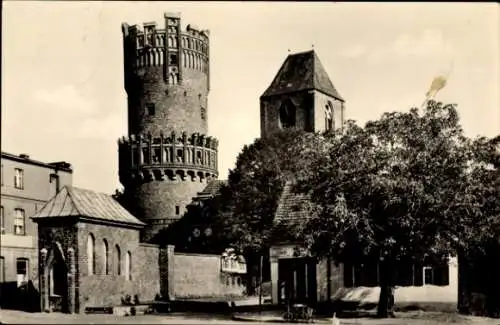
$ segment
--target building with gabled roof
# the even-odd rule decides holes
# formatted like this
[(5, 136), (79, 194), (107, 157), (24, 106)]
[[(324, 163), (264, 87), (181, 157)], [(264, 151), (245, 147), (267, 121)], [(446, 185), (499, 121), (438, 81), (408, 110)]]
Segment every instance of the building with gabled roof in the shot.
[(260, 98), (261, 128), (261, 136), (265, 137), (278, 130), (291, 127), (313, 132), (331, 130), (341, 127), (344, 120), (344, 105), (345, 101), (334, 86), (315, 51), (310, 51), (291, 54), (287, 57), (270, 85), (265, 91)]
[[(377, 303), (379, 296), (379, 284), (378, 261), (367, 260), (360, 264), (339, 263), (326, 259), (317, 260), (310, 255), (297, 240), (293, 234), (296, 226), (307, 222), (310, 213), (308, 209), (309, 197), (298, 192), (294, 187), (294, 181), (288, 181), (283, 188), (275, 214), (273, 237), (273, 243), (270, 249), (271, 297), (274, 304), (302, 303), (317, 306), (337, 300), (352, 301), (363, 304)], [(260, 98), (261, 128), (261, 136), (266, 137), (285, 128), (296, 128), (311, 132), (333, 131), (343, 126), (345, 111), (345, 101), (333, 84), (314, 50), (312, 50), (288, 55), (272, 82)], [(458, 274), (456, 259), (451, 259), (449, 263), (417, 265), (411, 262), (402, 262), (397, 281), (396, 301), (404, 303), (448, 303), (455, 307), (458, 296)]]
[(132, 215), (109, 195), (70, 186), (65, 186), (33, 216), (32, 220), (38, 224), (39, 274), (39, 282), (41, 301), (41, 311), (56, 311), (81, 313), (94, 307), (116, 306), (128, 294), (133, 293), (146, 300), (153, 300), (156, 295), (160, 293), (160, 259), (161, 251), (157, 245), (140, 243), (140, 232), (145, 224)]
[(64, 186), (62, 190), (35, 214), (31, 218), (37, 222), (43, 219), (74, 218), (83, 221), (87, 220), (97, 222), (114, 225), (121, 225), (125, 227), (137, 227), (142, 228), (145, 224), (132, 215), (108, 194), (100, 193), (85, 189), (69, 186)]

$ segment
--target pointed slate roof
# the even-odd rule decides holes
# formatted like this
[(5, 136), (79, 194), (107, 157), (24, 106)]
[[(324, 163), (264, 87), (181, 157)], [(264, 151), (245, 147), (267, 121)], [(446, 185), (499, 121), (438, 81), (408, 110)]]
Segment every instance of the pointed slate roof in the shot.
[(131, 214), (109, 195), (103, 193), (99, 193), (89, 190), (69, 186), (65, 186), (40, 210), (31, 218), (35, 221), (43, 219), (67, 217), (76, 217), (103, 221), (107, 222), (131, 225), (136, 226), (142, 226), (146, 225)]
[(334, 86), (314, 50), (292, 54), (288, 56), (270, 85), (261, 97), (265, 97), (306, 90), (317, 90), (333, 97), (343, 102), (345, 101), (340, 95)]

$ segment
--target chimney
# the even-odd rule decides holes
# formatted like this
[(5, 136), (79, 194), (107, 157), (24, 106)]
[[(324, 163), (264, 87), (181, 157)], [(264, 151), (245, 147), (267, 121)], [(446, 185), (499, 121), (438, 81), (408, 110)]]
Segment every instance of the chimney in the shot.
[(19, 155), (19, 157), (25, 159), (29, 159), (30, 158), (28, 154), (23, 153)]

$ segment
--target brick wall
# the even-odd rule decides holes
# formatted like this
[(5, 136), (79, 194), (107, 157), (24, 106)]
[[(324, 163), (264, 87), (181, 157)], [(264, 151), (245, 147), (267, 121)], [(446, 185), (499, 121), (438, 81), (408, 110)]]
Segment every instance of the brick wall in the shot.
[[(142, 220), (147, 223), (159, 219), (179, 219), (186, 211), (186, 207), (198, 193), (204, 189), (206, 185), (206, 181), (201, 182), (198, 180), (192, 182), (189, 177), (184, 181), (180, 180), (172, 181), (153, 181), (142, 184), (135, 190), (135, 195), (141, 214), (146, 217)], [(158, 224), (144, 229), (144, 241), (147, 241), (162, 228), (168, 225)], [(176, 215), (175, 206), (179, 206), (179, 214)]]
[(336, 129), (341, 127), (343, 123), (342, 107), (342, 103), (334, 98), (317, 91), (315, 91), (314, 96), (314, 131), (318, 131), (321, 132), (325, 130), (325, 107), (329, 101), (333, 107), (333, 112), (334, 126)]
[(243, 296), (244, 286), (239, 284), (236, 276), (230, 276), (221, 272), (220, 256), (215, 255), (175, 253), (174, 258), (174, 289), (176, 298), (220, 297), (227, 296)]
[[(169, 85), (164, 79), (163, 66), (152, 66), (139, 69), (135, 81), (135, 88), (129, 92), (129, 134), (146, 134), (150, 132), (158, 137), (160, 130), (167, 134), (173, 131), (180, 133), (184, 131), (190, 134), (197, 132), (204, 134), (208, 132), (207, 87), (207, 75), (202, 72), (184, 68), (182, 72), (182, 83), (177, 85)], [(145, 113), (147, 103), (155, 103), (155, 116), (149, 116)], [(202, 107), (207, 110), (203, 119), (200, 111)]]
[[(132, 297), (137, 294), (141, 300), (153, 300), (155, 295), (160, 293), (160, 271), (158, 263), (159, 249), (151, 245), (144, 245), (139, 243), (139, 230), (86, 223), (80, 223), (78, 229), (78, 244), (77, 267), (78, 279), (77, 298), (81, 302), (80, 313), (86, 307), (93, 306), (116, 305), (121, 304), (121, 298), (128, 294)], [(91, 232), (95, 239), (96, 271), (92, 276), (88, 271), (87, 239)], [(105, 275), (104, 260), (103, 238), (107, 241), (109, 249), (108, 261), (110, 273)], [(114, 255), (114, 249), (117, 244), (120, 248), (121, 274), (117, 274)], [(131, 252), (131, 279), (126, 279), (126, 265), (125, 261), (127, 252)]]
[(280, 130), (280, 107), (285, 99), (290, 98), (296, 107), (296, 127), (303, 130), (312, 131), (313, 125), (312, 115), (313, 103), (312, 96), (307, 92), (297, 92), (299, 93), (288, 94), (280, 96), (274, 96), (266, 98), (261, 101), (261, 136), (266, 136)]

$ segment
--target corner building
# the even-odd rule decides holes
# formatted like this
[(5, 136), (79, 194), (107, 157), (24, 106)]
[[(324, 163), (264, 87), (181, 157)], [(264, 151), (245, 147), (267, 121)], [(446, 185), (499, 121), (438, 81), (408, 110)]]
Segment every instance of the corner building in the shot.
[(119, 177), (129, 198), (134, 201), (134, 214), (147, 224), (141, 239), (149, 242), (157, 232), (182, 216), (194, 196), (205, 188), (208, 180), (217, 178), (217, 155), (218, 141), (208, 135), (208, 95), (210, 86), (209, 79), (209, 32), (188, 24), (185, 30), (181, 30), (181, 19), (179, 14), (165, 13), (163, 29), (153, 22), (143, 24), (143, 28), (122, 23), (122, 29), (124, 44), (124, 66), (125, 88), (128, 95), (128, 137), (124, 137), (119, 140)]

